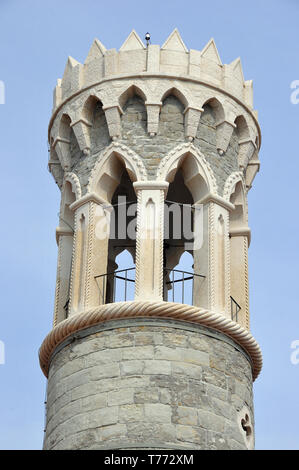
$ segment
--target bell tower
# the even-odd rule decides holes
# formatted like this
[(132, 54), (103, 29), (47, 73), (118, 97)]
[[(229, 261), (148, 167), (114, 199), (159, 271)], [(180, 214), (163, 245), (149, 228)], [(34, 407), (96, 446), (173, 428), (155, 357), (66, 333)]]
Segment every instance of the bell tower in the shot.
[[(254, 449), (254, 420), (252, 384), (262, 368), (261, 350), (250, 332), (249, 316), (248, 265), (247, 253), (250, 240), (247, 212), (247, 195), (259, 167), (260, 130), (253, 104), (252, 82), (244, 80), (240, 58), (223, 65), (213, 39), (200, 51), (187, 49), (178, 31), (174, 30), (162, 46), (142, 42), (133, 30), (119, 50), (107, 50), (99, 40), (95, 39), (83, 65), (69, 56), (62, 80), (58, 80), (54, 93), (54, 105), (49, 127), (50, 160), (49, 168), (61, 192), (60, 218), (56, 233), (58, 248), (57, 278), (53, 327), (40, 347), (40, 365), (48, 380), (44, 449)], [(179, 261), (185, 254), (193, 259), (189, 269), (177, 268)], [(123, 267), (119, 263), (119, 256), (126, 251), (128, 261)]]

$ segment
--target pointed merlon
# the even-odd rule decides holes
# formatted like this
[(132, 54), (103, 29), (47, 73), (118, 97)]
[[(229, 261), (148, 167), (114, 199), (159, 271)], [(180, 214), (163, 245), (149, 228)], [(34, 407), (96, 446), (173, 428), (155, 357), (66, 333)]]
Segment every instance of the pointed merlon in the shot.
[(97, 39), (95, 39), (92, 45), (86, 58), (85, 63), (91, 62), (93, 60), (104, 56), (106, 49), (104, 45)]
[(138, 35), (135, 30), (132, 30), (132, 31), (120, 48), (119, 50), (122, 51), (135, 50), (142, 49), (142, 50), (147, 48), (145, 46)]
[(201, 52), (201, 55), (202, 57), (210, 60), (217, 63), (217, 64), (222, 65), (222, 64), (216, 45), (214, 39), (212, 38), (206, 45)]
[(67, 62), (64, 72), (62, 80), (64, 80), (73, 69), (75, 67), (78, 65), (82, 65), (82, 64), (70, 56), (69, 55)]
[(183, 41), (179, 32), (177, 28), (175, 28), (168, 38), (166, 40), (163, 45), (161, 49), (166, 50), (178, 51), (183, 52), (187, 52), (188, 54), (188, 50)]
[(235, 59), (230, 65), (231, 69), (232, 68), (234, 76), (242, 83), (244, 83), (244, 77), (241, 62), (240, 58)]

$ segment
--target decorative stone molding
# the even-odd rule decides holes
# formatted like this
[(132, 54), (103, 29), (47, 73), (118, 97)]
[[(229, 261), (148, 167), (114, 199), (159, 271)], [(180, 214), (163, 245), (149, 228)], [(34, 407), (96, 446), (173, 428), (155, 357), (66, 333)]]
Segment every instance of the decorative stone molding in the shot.
[(249, 227), (236, 227), (232, 229), (229, 232), (230, 237), (234, 237), (243, 236), (247, 237), (248, 242), (248, 246), (249, 246), (251, 239), (251, 231)]
[(81, 197), (81, 187), (80, 182), (78, 177), (75, 173), (71, 172), (66, 172), (64, 175), (64, 181), (69, 181), (71, 184), (72, 185), (72, 189), (76, 197), (76, 200), (79, 200)]
[(71, 126), (74, 132), (79, 146), (81, 151), (86, 155), (88, 155), (90, 151), (90, 145), (91, 147), (90, 138), (90, 129), (93, 125), (88, 121), (82, 118), (71, 124)]
[(251, 189), (253, 181), (256, 175), (260, 168), (260, 163), (258, 159), (258, 155), (256, 151), (251, 160), (250, 160), (246, 169), (245, 178), (247, 192)]
[(244, 441), (248, 450), (253, 450), (254, 448), (254, 434), (253, 429), (254, 427), (253, 422), (252, 415), (248, 407), (247, 406), (243, 406), (243, 408), (239, 411), (237, 415), (239, 428), (244, 439)]
[(56, 241), (58, 245), (59, 243), (59, 238), (62, 236), (73, 236), (74, 233), (73, 230), (65, 228), (59, 227), (57, 227), (55, 232), (56, 234)]
[(245, 350), (251, 359), (252, 365), (253, 379), (255, 380), (259, 374), (262, 366), (262, 357), (260, 348), (253, 336), (246, 329), (229, 319), (220, 314), (204, 309), (183, 304), (164, 302), (138, 302), (135, 301), (131, 302), (120, 302), (104, 305), (85, 311), (65, 320), (55, 327), (47, 336), (43, 342), (39, 352), (40, 366), (47, 377), (52, 355), (57, 347), (70, 335), (78, 331), (96, 324), (110, 320), (126, 318), (148, 317), (157, 318), (168, 318), (196, 323), (215, 329), (229, 336)]
[(217, 195), (217, 194), (208, 193), (208, 194), (203, 197), (203, 198), (196, 202), (196, 204), (205, 204), (209, 202), (213, 202), (221, 206), (229, 211), (234, 210), (235, 206), (228, 201), (222, 197)]
[(218, 123), (216, 127), (217, 147), (217, 149), (221, 157), (224, 153), (225, 153), (229, 145), (233, 132), (236, 127), (236, 125), (235, 124), (225, 120), (223, 121)]
[(185, 120), (185, 134), (187, 138), (191, 141), (196, 137), (197, 130), (201, 115), (201, 114), (204, 110), (201, 108), (194, 108), (190, 106), (189, 106), (184, 110)]
[(236, 171), (229, 176), (226, 181), (225, 184), (223, 192), (223, 198), (227, 201), (229, 201), (232, 193), (234, 192), (235, 187), (238, 182), (238, 181), (242, 181), (243, 185), (244, 183), (244, 177), (242, 172), (238, 171)]
[(189, 153), (194, 157), (208, 186), (211, 193), (217, 194), (217, 185), (215, 177), (213, 171), (211, 167), (203, 155), (194, 145), (189, 143), (185, 143), (176, 147), (163, 158), (158, 168), (157, 173), (157, 177), (158, 179), (167, 181), (171, 172), (176, 169), (179, 165), (181, 161), (182, 157)]
[(253, 155), (256, 149), (256, 146), (254, 142), (250, 139), (246, 140), (243, 140), (239, 142), (239, 157), (238, 155), (240, 169), (245, 170), (246, 170), (247, 166)]
[[(164, 95), (171, 92), (175, 93), (182, 103), (187, 107), (198, 109), (202, 108), (204, 104), (212, 100), (216, 100), (223, 105), (224, 117), (218, 117), (219, 123), (224, 120), (231, 122), (238, 116), (243, 115), (254, 131), (252, 134), (258, 134), (258, 146), (260, 146), (261, 135), (256, 116), (252, 109), (248, 108), (245, 102), (238, 100), (232, 95), (228, 95), (225, 89), (218, 87), (211, 83), (186, 76), (177, 77), (168, 73), (150, 74), (132, 74), (130, 77), (122, 75), (108, 77), (86, 88), (81, 90), (82, 96), (76, 94), (59, 103), (59, 108), (55, 109), (49, 125), (49, 140), (51, 135), (58, 134), (58, 131), (52, 132), (56, 125), (56, 120), (60, 118), (62, 113), (66, 113), (72, 117), (72, 121), (75, 122), (84, 117), (82, 113), (86, 101), (90, 96), (94, 96), (102, 102), (104, 108), (110, 108), (117, 107), (121, 98), (126, 91), (133, 87), (140, 91), (139, 95), (143, 97), (144, 101), (150, 103), (159, 103)], [(119, 124), (119, 117), (116, 112), (116, 123)], [(118, 114), (121, 114), (120, 108)]]
[(146, 101), (145, 104), (147, 112), (147, 129), (150, 136), (153, 136), (157, 134), (159, 125), (159, 117), (162, 105), (162, 102), (154, 103), (153, 103)]
[(86, 204), (86, 203), (93, 202), (100, 205), (104, 205), (106, 210), (111, 210), (112, 207), (110, 203), (105, 199), (92, 192), (89, 192), (79, 199), (77, 200), (72, 204), (71, 203), (70, 209), (74, 211), (78, 209), (80, 207)]
[(53, 148), (56, 152), (60, 161), (62, 167), (65, 171), (69, 170), (71, 165), (70, 158), (70, 140), (63, 138), (57, 137), (54, 142), (53, 144)]
[(163, 244), (164, 222), (164, 201), (168, 187), (168, 183), (163, 181), (147, 181), (145, 182), (137, 182), (133, 184), (135, 190), (137, 194), (137, 220), (136, 243), (136, 267), (135, 300), (145, 299), (150, 300), (163, 300)]
[(120, 117), (123, 112), (119, 105), (117, 104), (115, 105), (105, 106), (104, 105), (103, 110), (105, 113), (107, 123), (110, 137), (111, 137), (113, 141), (118, 139), (121, 135), (121, 122)]
[(99, 155), (97, 163), (94, 167), (90, 175), (87, 187), (87, 192), (94, 192), (103, 167), (106, 162), (113, 153), (119, 154), (122, 158), (127, 170), (128, 170), (129, 174), (134, 175), (134, 179), (143, 181), (147, 179), (147, 176), (145, 168), (141, 159), (135, 152), (128, 147), (124, 145), (117, 142), (113, 142)]

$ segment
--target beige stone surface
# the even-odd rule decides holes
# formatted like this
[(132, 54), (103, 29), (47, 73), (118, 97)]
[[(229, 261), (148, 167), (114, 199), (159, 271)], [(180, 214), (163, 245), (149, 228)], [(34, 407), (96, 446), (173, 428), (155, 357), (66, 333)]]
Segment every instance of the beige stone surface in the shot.
[[(134, 29), (120, 48), (107, 50), (99, 40), (95, 39), (83, 64), (69, 56), (62, 78), (58, 80), (54, 92), (53, 110), (49, 125), (49, 169), (61, 191), (59, 225), (56, 230), (58, 256), (53, 329), (45, 339), (40, 350), (41, 367), (48, 379), (46, 449), (155, 448), (226, 449), (251, 449), (254, 445), (254, 421), (252, 403), (252, 381), (260, 373), (262, 361), (260, 349), (250, 332), (249, 303), (248, 254), (251, 234), (248, 224), (247, 194), (260, 167), (258, 154), (261, 143), (261, 134), (253, 101), (253, 83), (244, 79), (240, 58), (223, 65), (213, 38), (200, 50), (188, 49), (176, 28), (161, 46), (153, 44), (145, 45)], [(193, 255), (194, 273), (202, 275), (194, 278), (191, 305), (167, 301), (169, 282), (165, 268), (173, 270), (184, 251)], [(194, 244), (182, 243), (182, 236), (177, 245), (165, 231), (167, 210), (165, 203), (172, 194), (193, 209)], [(116, 257), (126, 246), (135, 264), (135, 299), (130, 302), (113, 302), (115, 285), (107, 273), (117, 270)], [(124, 192), (137, 207), (136, 241), (126, 235), (120, 247), (110, 235), (116, 197)], [(121, 325), (105, 329), (105, 325), (113, 320)], [(157, 323), (150, 326), (146, 323), (150, 318)]]

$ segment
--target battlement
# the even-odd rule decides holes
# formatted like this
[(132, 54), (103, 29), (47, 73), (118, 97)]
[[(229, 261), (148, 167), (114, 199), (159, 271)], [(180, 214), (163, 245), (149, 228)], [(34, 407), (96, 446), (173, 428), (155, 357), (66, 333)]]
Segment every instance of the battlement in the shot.
[(229, 64), (222, 64), (215, 42), (212, 38), (201, 51), (191, 49), (187, 49), (177, 29), (175, 29), (166, 40), (162, 46), (149, 44), (147, 48), (134, 30), (133, 30), (118, 51), (114, 49), (107, 50), (99, 40), (95, 39), (83, 65), (69, 56), (62, 79), (58, 79), (54, 94), (54, 111), (66, 100), (75, 94), (105, 80), (113, 79), (124, 76), (150, 76), (155, 75), (169, 77), (174, 77), (201, 82), (220, 89), (235, 97), (251, 109), (253, 108), (253, 88), (251, 79), (245, 82), (240, 57)]

